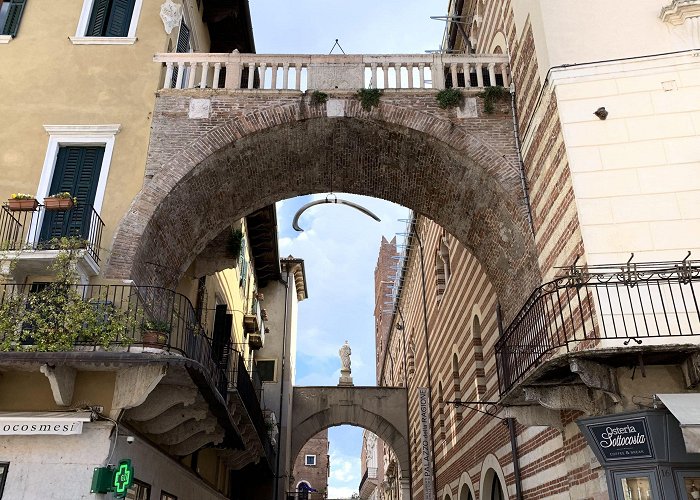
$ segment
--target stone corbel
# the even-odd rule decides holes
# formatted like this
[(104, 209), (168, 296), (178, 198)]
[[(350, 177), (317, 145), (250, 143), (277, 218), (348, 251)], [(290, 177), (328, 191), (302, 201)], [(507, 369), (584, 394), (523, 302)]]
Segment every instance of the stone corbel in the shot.
[(511, 406), (503, 408), (502, 412), (503, 418), (515, 418), (521, 425), (528, 426), (545, 426), (554, 428), (560, 431), (564, 430), (559, 413), (560, 412), (537, 405), (530, 405), (528, 406)]
[(612, 369), (605, 365), (590, 361), (575, 358), (570, 360), (570, 370), (574, 373), (578, 374), (582, 382), (589, 388), (600, 390), (608, 394), (615, 403), (619, 403), (621, 399), (616, 377)]
[(222, 442), (225, 434), (223, 430), (220, 430), (212, 433), (201, 432), (192, 436), (183, 442), (169, 448), (170, 453), (177, 456), (185, 456), (190, 454), (208, 444), (211, 443), (215, 445)]
[(75, 379), (77, 373), (75, 369), (65, 366), (53, 366), (45, 364), (40, 367), (40, 371), (48, 378), (54, 400), (57, 406), (70, 406), (73, 398), (75, 383)]
[(693, 389), (700, 384), (700, 352), (695, 352), (688, 356), (682, 365), (682, 369), (687, 389)]
[(126, 415), (127, 419), (138, 421), (143, 421), (150, 420), (157, 417), (167, 410), (179, 404), (186, 406), (193, 404), (197, 398), (197, 389), (193, 387), (169, 385), (160, 385), (148, 395), (147, 399), (140, 405), (131, 409)]
[(181, 424), (169, 431), (161, 434), (151, 435), (157, 443), (165, 445), (176, 445), (185, 441), (191, 437), (201, 432), (212, 433), (217, 429), (217, 421), (215, 417), (211, 416), (201, 421), (188, 421)]
[(114, 394), (112, 402), (112, 409), (110, 413), (111, 418), (116, 419), (122, 410), (137, 407), (143, 404), (167, 372), (167, 365), (163, 364), (155, 364), (133, 367), (118, 371), (116, 376)]
[(579, 410), (591, 415), (596, 415), (602, 412), (598, 403), (591, 394), (590, 390), (586, 386), (578, 385), (565, 385), (563, 386), (544, 386), (536, 387), (528, 386), (524, 388), (525, 396), (526, 401), (536, 402), (546, 408), (554, 410)]
[(176, 407), (170, 408), (154, 419), (141, 424), (140, 429), (144, 432), (152, 434), (161, 434), (169, 431), (188, 421), (192, 420), (199, 421), (205, 419), (207, 415), (207, 411), (205, 407), (199, 407), (187, 408), (179, 405)]
[(690, 40), (692, 47), (696, 47), (700, 41), (700, 0), (673, 0), (670, 4), (662, 8), (659, 17), (665, 23), (675, 27), (680, 26), (684, 27)]

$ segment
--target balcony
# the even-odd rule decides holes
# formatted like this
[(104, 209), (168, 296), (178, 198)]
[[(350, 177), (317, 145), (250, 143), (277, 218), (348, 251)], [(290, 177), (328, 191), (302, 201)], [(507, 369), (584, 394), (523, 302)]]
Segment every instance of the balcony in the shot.
[(154, 61), (165, 64), (164, 88), (184, 89), (201, 88), (251, 90), (355, 90), (363, 88), (402, 89), (443, 89), (448, 87), (475, 88), (498, 85), (509, 86), (508, 67), (508, 56), (495, 54), (477, 55), (420, 54), (416, 55), (284, 55), (242, 54), (235, 52), (222, 54), (210, 53), (163, 53), (155, 55)]
[(363, 474), (359, 487), (359, 495), (361, 499), (365, 500), (369, 498), (377, 487), (377, 467), (368, 467)]
[(686, 356), (700, 350), (700, 313), (698, 307), (698, 283), (700, 279), (700, 264), (685, 260), (678, 262), (631, 264), (568, 269), (564, 276), (538, 287), (497, 342), (495, 347), (501, 398), (505, 402), (517, 399), (515, 387), (533, 383), (553, 383), (564, 380), (569, 372), (566, 359), (573, 355), (603, 360), (608, 364), (621, 366), (635, 360), (643, 353), (645, 364), (679, 362)]
[[(174, 455), (185, 455), (195, 451), (168, 440), (167, 433), (155, 432), (160, 413), (151, 411), (148, 407), (160, 407), (158, 399), (178, 397), (192, 386), (192, 395), (199, 395), (191, 409), (212, 414), (207, 426), (216, 421), (228, 444), (243, 441), (246, 461), (241, 466), (269, 455), (271, 449), (260, 404), (261, 382), (246, 370), (241, 355), (230, 342), (223, 346), (212, 345), (212, 336), (202, 327), (188, 298), (171, 290), (154, 287), (141, 287), (130, 285), (81, 285), (67, 286), (48, 283), (30, 285), (0, 284), (0, 344), (7, 352), (0, 353), (0, 365), (14, 366), (19, 363), (42, 364), (44, 359), (57, 358), (50, 351), (60, 351), (64, 363), (87, 369), (91, 365), (107, 364), (116, 367), (161, 362), (167, 366), (168, 378), (152, 391), (142, 406), (128, 410), (123, 418), (158, 444), (167, 444)], [(63, 304), (62, 308), (52, 307), (53, 302)]]
[(267, 319), (265, 310), (261, 308), (259, 303), (255, 300), (251, 308), (251, 312), (249, 314), (245, 314), (243, 320), (244, 330), (248, 335), (249, 348), (253, 350), (258, 350), (264, 347), (265, 335), (267, 333), (264, 321)]
[[(104, 223), (92, 206), (78, 205), (68, 210), (62, 211), (47, 210), (42, 204), (32, 211), (13, 211), (5, 203), (0, 209), (0, 247), (5, 253), (5, 259), (14, 261), (13, 275), (22, 277), (31, 274), (46, 274), (46, 269), (56, 256), (58, 252), (57, 240), (61, 238), (75, 238), (81, 240), (82, 251), (84, 255), (80, 263), (83, 274), (89, 276), (98, 274), (100, 261), (100, 247)], [(9, 274), (9, 269), (3, 269), (5, 274)]]

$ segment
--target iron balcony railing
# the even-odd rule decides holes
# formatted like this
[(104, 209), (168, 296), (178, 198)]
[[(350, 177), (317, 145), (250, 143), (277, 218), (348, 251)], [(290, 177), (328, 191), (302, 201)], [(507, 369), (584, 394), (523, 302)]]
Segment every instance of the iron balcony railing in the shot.
[(65, 237), (76, 238), (83, 240), (86, 251), (95, 262), (99, 264), (99, 255), (104, 223), (92, 206), (79, 204), (68, 210), (47, 210), (43, 205), (39, 205), (35, 210), (25, 211), (11, 210), (5, 203), (0, 209), (0, 249), (15, 251), (28, 250), (53, 250), (58, 248), (57, 239)]
[(685, 260), (678, 262), (662, 262), (581, 268), (571, 267), (564, 276), (537, 288), (496, 343), (495, 350), (501, 396), (507, 393), (534, 368), (558, 353), (608, 347), (623, 347), (632, 343), (644, 345), (666, 343), (671, 339), (688, 343), (700, 343), (700, 315), (696, 288), (700, 279), (700, 264)]
[[(266, 436), (260, 401), (261, 385), (259, 377), (249, 375), (240, 352), (234, 349), (231, 341), (218, 346), (212, 342), (212, 335), (201, 326), (190, 301), (187, 297), (168, 289), (130, 285), (77, 285), (69, 286), (46, 283), (37, 283), (30, 285), (0, 284), (0, 345), (6, 350), (38, 350), (43, 345), (41, 335), (51, 336), (60, 331), (77, 332), (73, 344), (75, 349), (80, 350), (105, 348), (105, 334), (109, 332), (107, 349), (132, 352), (163, 350), (181, 355), (199, 363), (207, 377), (225, 401), (232, 386), (240, 392), (246, 406), (262, 436)], [(59, 308), (41, 306), (41, 301), (54, 301), (64, 306)], [(90, 309), (74, 307), (74, 302), (90, 304)], [(82, 311), (77, 322), (74, 311)], [(158, 329), (156, 338), (149, 332)]]

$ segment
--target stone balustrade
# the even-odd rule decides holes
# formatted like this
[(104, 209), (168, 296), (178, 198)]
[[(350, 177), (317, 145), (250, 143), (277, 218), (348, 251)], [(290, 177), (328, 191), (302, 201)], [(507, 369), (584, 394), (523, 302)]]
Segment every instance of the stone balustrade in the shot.
[(154, 62), (164, 63), (165, 71), (163, 88), (211, 88), (271, 90), (356, 90), (361, 88), (410, 89), (479, 88), (492, 85), (509, 86), (508, 56), (500, 54), (479, 54), (357, 55), (288, 55), (242, 54), (234, 53), (163, 53), (155, 55)]

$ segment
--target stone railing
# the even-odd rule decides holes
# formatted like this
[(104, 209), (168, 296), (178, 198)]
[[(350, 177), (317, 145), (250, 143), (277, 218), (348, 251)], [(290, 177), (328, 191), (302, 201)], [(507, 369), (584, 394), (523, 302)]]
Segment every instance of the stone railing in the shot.
[(412, 55), (284, 55), (242, 54), (234, 52), (229, 54), (205, 53), (163, 53), (154, 55), (154, 62), (164, 63), (165, 71), (163, 88), (211, 88), (273, 90), (355, 90), (363, 88), (410, 89), (478, 88), (495, 85), (509, 86), (508, 57), (502, 54), (486, 55), (473, 54), (469, 55), (426, 54)]

